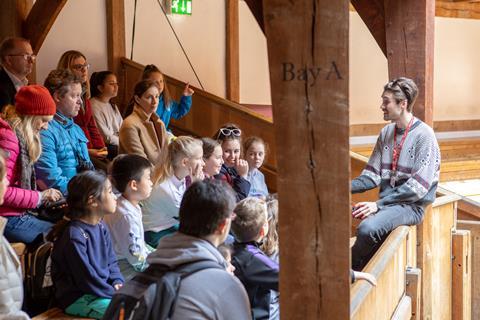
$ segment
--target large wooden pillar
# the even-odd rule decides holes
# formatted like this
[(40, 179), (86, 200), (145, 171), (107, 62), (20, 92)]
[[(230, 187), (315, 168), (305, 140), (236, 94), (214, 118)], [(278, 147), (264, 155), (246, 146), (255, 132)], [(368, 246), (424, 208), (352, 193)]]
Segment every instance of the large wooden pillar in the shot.
[(240, 101), (240, 76), (239, 53), (239, 0), (226, 0), (226, 95), (227, 99), (239, 103)]
[(23, 36), (23, 32), (22, 27), (33, 4), (33, 0), (2, 0), (0, 6), (1, 6), (0, 13), (0, 41), (7, 37), (18, 36)]
[(327, 1), (303, 0), (269, 0), (263, 2), (264, 23), (267, 39), (278, 168), (278, 187), (280, 211), (280, 267), (281, 316), (286, 319), (349, 319), (350, 291), (349, 269), (350, 265), (349, 234), (350, 220), (349, 140), (348, 85), (348, 54), (349, 0)]
[[(119, 85), (119, 91), (117, 97), (122, 97), (126, 89), (124, 80), (125, 78), (124, 71), (122, 67), (121, 59), (126, 56), (125, 29), (125, 15), (124, 0), (106, 0), (106, 12), (107, 34), (108, 69), (116, 74)], [(119, 107), (122, 113), (125, 106), (120, 104)]]
[(419, 95), (414, 107), (414, 114), (428, 124), (433, 127), (433, 79), (435, 4), (435, 0), (385, 0), (384, 4), (385, 10), (385, 16), (386, 44), (389, 74), (389, 78), (393, 79), (401, 76), (405, 76), (414, 79), (419, 88)]

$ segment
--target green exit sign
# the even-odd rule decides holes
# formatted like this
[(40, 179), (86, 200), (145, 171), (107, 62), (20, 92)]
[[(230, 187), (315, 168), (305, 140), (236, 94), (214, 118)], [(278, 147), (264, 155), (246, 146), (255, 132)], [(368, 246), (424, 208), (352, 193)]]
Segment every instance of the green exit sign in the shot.
[(192, 0), (172, 0), (171, 9), (171, 14), (187, 15), (191, 15), (192, 13)]

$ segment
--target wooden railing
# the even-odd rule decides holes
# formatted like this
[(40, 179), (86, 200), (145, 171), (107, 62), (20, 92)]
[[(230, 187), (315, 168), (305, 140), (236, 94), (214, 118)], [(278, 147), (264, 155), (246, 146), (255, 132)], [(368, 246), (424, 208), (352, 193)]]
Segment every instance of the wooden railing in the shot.
[[(394, 314), (405, 295), (406, 289), (406, 281), (405, 276), (407, 261), (407, 239), (409, 232), (409, 227), (405, 226), (401, 226), (393, 231), (388, 237), (364, 269), (364, 271), (373, 274), (377, 279), (377, 286), (374, 287), (364, 281), (360, 281), (354, 284), (351, 289), (351, 304), (350, 313), (351, 319), (359, 320), (382, 319), (390, 319)], [(411, 308), (411, 303), (410, 298), (406, 298), (407, 308)], [(410, 319), (411, 311), (409, 315), (406, 319)]]
[[(244, 137), (255, 135), (264, 139), (268, 146), (267, 157), (264, 165), (262, 169), (265, 175), (270, 192), (276, 190), (276, 157), (274, 135), (274, 127), (271, 120), (239, 104), (221, 98), (198, 88), (193, 88), (196, 92), (192, 97), (192, 109), (186, 116), (179, 120), (172, 120), (171, 124), (177, 133), (205, 137), (211, 137), (223, 124), (231, 122), (237, 124), (242, 130)], [(119, 105), (126, 105), (132, 96), (134, 85), (140, 79), (144, 66), (129, 59), (122, 59), (123, 79), (122, 87), (125, 89), (119, 93)], [(180, 99), (185, 85), (185, 83), (171, 77), (165, 76), (170, 92), (175, 99)]]

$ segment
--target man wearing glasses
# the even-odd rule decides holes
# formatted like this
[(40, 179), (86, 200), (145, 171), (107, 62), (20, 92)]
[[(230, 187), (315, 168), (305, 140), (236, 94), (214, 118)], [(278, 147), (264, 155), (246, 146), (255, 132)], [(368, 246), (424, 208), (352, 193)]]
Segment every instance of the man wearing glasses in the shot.
[(0, 71), (0, 112), (3, 112), (4, 107), (9, 104), (15, 104), (15, 99), (14, 98), (17, 91), (22, 87), (28, 84), (27, 76), (31, 73), (36, 57), (28, 40), (17, 37), (5, 38), (0, 45), (0, 60), (2, 67)]

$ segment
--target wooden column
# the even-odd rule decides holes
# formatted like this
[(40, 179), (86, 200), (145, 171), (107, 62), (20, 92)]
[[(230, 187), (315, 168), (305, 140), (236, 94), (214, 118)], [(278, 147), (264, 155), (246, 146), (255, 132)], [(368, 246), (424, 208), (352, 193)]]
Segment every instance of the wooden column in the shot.
[(348, 78), (348, 51), (349, 1), (269, 0), (263, 3), (263, 9), (268, 48), (278, 170), (279, 217), (281, 264), (280, 273), (281, 313), (283, 319), (349, 319), (350, 293), (350, 251), (349, 246), (350, 208), (349, 151)]
[(7, 37), (18, 36), (23, 36), (22, 26), (33, 4), (33, 0), (1, 0), (0, 21), (0, 41)]
[(226, 0), (226, 79), (226, 98), (237, 103), (240, 101), (240, 86), (239, 63), (239, 0)]
[(415, 115), (431, 126), (433, 126), (433, 76), (434, 34), (435, 0), (384, 0), (386, 31), (386, 43), (389, 74), (389, 78), (392, 79), (402, 76), (412, 78), (417, 84), (419, 88), (419, 94), (413, 110)]
[[(107, 34), (108, 69), (116, 74), (119, 85), (119, 91), (117, 97), (122, 97), (126, 89), (124, 86), (124, 74), (122, 66), (121, 59), (126, 56), (125, 29), (125, 17), (124, 0), (106, 0), (106, 12)], [(125, 106), (119, 103), (119, 107), (122, 113)]]

